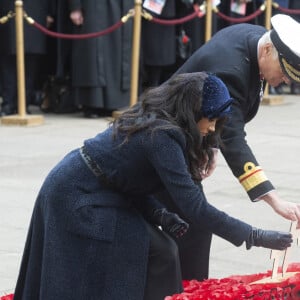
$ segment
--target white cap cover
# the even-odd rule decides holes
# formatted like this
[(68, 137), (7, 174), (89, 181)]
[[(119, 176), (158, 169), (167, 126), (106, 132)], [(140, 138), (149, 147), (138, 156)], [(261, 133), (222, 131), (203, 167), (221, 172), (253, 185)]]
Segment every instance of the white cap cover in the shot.
[(300, 82), (300, 24), (296, 20), (291, 17), (287, 15), (281, 14), (277, 14), (271, 18), (271, 22), (273, 29), (270, 36), (273, 43), (279, 54), (279, 59), (282, 68), (284, 72), (291, 80), (296, 82)]

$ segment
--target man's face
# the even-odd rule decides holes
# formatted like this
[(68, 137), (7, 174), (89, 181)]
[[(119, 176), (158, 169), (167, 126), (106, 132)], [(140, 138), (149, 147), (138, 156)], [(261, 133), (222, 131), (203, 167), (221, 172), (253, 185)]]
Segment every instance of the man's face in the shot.
[(270, 44), (266, 44), (268, 45), (263, 46), (259, 55), (259, 66), (262, 77), (268, 82), (268, 84), (274, 87), (278, 86), (282, 83), (290, 84), (290, 80), (285, 76), (280, 65), (279, 59), (278, 57), (274, 57), (274, 53), (272, 47), (274, 47)]

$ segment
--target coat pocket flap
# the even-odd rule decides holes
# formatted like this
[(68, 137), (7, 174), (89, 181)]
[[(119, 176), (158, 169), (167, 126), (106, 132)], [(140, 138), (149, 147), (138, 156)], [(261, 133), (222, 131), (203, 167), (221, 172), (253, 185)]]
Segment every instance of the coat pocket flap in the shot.
[(92, 205), (93, 206), (86, 205), (72, 212), (69, 216), (67, 224), (67, 230), (77, 235), (88, 238), (106, 241), (113, 241), (115, 233), (116, 227), (117, 212), (115, 208)]

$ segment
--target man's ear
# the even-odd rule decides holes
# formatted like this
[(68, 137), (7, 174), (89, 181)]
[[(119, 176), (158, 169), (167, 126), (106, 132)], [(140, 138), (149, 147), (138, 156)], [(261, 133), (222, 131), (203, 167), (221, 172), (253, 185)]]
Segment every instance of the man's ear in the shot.
[(263, 45), (262, 53), (264, 56), (268, 56), (272, 55), (273, 51), (273, 45), (270, 43), (265, 43), (267, 44)]

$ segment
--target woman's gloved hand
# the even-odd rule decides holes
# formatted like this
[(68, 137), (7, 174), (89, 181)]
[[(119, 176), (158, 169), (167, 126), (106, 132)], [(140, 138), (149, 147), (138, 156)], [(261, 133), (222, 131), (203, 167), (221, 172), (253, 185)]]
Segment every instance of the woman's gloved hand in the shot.
[(179, 238), (184, 235), (187, 231), (189, 227), (189, 224), (187, 223), (179, 217), (176, 213), (172, 213), (168, 211), (168, 210), (164, 208), (162, 208), (154, 210), (151, 216), (149, 216), (150, 222), (162, 227), (163, 230), (169, 234), (174, 238)]
[(246, 246), (247, 250), (254, 246), (267, 248), (275, 250), (283, 250), (287, 248), (288, 247), (290, 247), (293, 241), (292, 236), (292, 234), (288, 232), (283, 232), (277, 231), (265, 230), (254, 228), (253, 229), (247, 241), (246, 239)]

